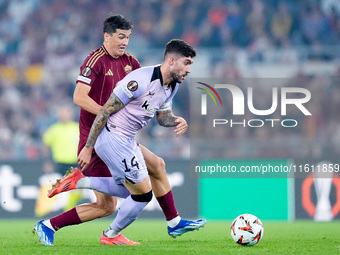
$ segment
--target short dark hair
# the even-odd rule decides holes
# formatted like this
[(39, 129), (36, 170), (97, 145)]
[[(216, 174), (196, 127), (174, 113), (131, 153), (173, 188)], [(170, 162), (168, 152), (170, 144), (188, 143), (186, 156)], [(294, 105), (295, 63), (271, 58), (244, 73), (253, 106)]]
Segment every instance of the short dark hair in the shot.
[(180, 39), (173, 39), (167, 43), (165, 48), (164, 55), (164, 59), (165, 59), (167, 55), (171, 53), (178, 54), (185, 57), (192, 57), (192, 58), (196, 56), (196, 51), (193, 46), (192, 46), (186, 42)]
[(107, 33), (111, 35), (111, 34), (115, 33), (117, 29), (128, 30), (132, 29), (133, 27), (132, 23), (128, 20), (122, 15), (121, 14), (117, 14), (109, 13), (109, 14), (108, 18), (104, 21), (103, 29), (103, 33)]

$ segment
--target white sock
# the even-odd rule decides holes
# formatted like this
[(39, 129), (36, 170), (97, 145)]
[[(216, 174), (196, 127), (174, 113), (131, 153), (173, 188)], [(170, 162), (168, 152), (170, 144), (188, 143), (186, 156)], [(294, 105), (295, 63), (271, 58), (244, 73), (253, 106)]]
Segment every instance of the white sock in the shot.
[(54, 231), (55, 232), (56, 231), (51, 224), (50, 220), (44, 220), (42, 223), (47, 227)]
[(115, 218), (113, 222), (111, 223), (110, 228), (111, 230), (115, 230), (116, 234), (124, 229), (137, 219), (137, 218), (142, 211), (148, 203), (149, 202), (141, 202), (133, 200), (132, 196), (130, 194), (121, 205)]
[(79, 179), (76, 185), (76, 188), (79, 189), (86, 189), (90, 188), (90, 178), (88, 177), (84, 177), (80, 179)]
[(166, 222), (168, 222), (168, 226), (172, 228), (178, 225), (181, 219), (181, 217), (179, 216), (176, 217), (168, 221)]
[(113, 238), (117, 237), (120, 233), (120, 231), (116, 231), (109, 227), (104, 233), (105, 236), (109, 238)]

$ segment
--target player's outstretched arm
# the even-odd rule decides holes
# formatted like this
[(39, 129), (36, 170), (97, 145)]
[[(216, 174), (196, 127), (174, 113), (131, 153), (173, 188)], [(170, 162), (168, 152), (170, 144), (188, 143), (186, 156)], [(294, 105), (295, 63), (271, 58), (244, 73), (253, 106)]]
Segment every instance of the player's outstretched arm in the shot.
[(156, 119), (159, 125), (166, 127), (172, 127), (176, 126), (174, 133), (177, 135), (175, 136), (179, 136), (181, 135), (187, 131), (188, 125), (185, 119), (181, 117), (174, 116), (172, 111), (170, 110), (166, 110), (162, 111), (158, 111), (156, 114)]
[(90, 161), (93, 148), (99, 134), (104, 127), (107, 122), (108, 117), (112, 114), (118, 111), (122, 108), (124, 107), (124, 105), (118, 97), (117, 97), (113, 92), (108, 100), (101, 109), (99, 113), (97, 115), (93, 123), (85, 146), (81, 151), (78, 156), (77, 161), (83, 171), (86, 168)]

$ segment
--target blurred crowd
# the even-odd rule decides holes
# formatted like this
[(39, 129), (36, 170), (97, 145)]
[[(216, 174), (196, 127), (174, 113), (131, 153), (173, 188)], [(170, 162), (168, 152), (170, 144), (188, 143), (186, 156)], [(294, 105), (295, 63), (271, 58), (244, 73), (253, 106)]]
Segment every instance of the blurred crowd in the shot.
[(139, 46), (158, 46), (163, 47), (164, 43), (173, 38), (182, 38), (195, 46), (219, 47), (232, 46), (248, 47), (252, 51), (256, 51), (258, 47), (268, 47), (307, 46), (320, 47), (336, 45), (340, 38), (340, 3), (336, 0), (238, 0), (216, 0), (212, 1), (196, 0), (148, 0), (144, 1), (128, 0), (43, 0), (0, 0), (0, 54), (2, 64), (9, 55), (24, 54), (31, 63), (42, 62), (48, 53), (75, 52), (77, 56), (90, 46), (96, 47), (101, 41), (100, 33), (102, 29), (102, 23), (109, 11), (122, 13), (135, 24), (133, 38)]
[[(42, 154), (42, 136), (49, 126), (57, 121), (57, 111), (61, 105), (72, 105), (72, 96), (80, 65), (88, 53), (102, 45), (102, 23), (110, 11), (123, 14), (134, 23), (134, 27), (128, 50), (138, 57), (142, 65), (160, 63), (162, 55), (161, 50), (166, 42), (173, 38), (181, 38), (197, 47), (201, 56), (195, 65), (199, 67), (204, 62), (209, 63), (209, 69), (204, 69), (206, 75), (220, 75), (225, 77), (242, 78), (242, 74), (235, 63), (241, 61), (223, 53), (227, 51), (242, 50), (248, 62), (253, 64), (269, 62), (267, 52), (290, 52), (279, 58), (271, 57), (272, 63), (287, 61), (294, 64), (308, 61), (335, 62), (339, 60), (340, 23), (340, 1), (334, 0), (216, 0), (212, 1), (196, 0), (148, 0), (144, 1), (128, 0), (0, 0), (0, 160), (27, 159), (32, 160), (39, 159)], [(189, 154), (188, 134), (178, 139), (165, 140), (172, 137), (167, 130), (152, 124), (139, 138), (153, 150), (166, 157), (178, 157), (187, 158)], [(179, 114), (189, 119), (188, 89), (176, 97), (175, 105), (180, 110)], [(323, 102), (334, 102), (334, 110), (340, 104), (333, 91), (328, 83), (326, 93), (321, 93)], [(325, 129), (316, 125), (315, 137)], [(249, 130), (242, 135), (249, 138), (253, 136), (253, 131)], [(333, 126), (327, 128), (327, 132), (340, 132)], [(339, 72), (334, 72), (330, 75), (339, 77)], [(218, 73), (222, 62), (224, 69)], [(328, 122), (322, 111), (324, 122)], [(80, 110), (74, 106), (75, 113)], [(301, 77), (308, 75), (300, 72)], [(154, 50), (159, 56), (155, 54), (150, 55)]]

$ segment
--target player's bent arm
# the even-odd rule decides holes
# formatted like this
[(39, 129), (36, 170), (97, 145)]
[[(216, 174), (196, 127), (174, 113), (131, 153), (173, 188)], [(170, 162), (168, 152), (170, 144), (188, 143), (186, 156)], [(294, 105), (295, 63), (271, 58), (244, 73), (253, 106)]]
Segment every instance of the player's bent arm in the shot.
[(73, 96), (73, 103), (76, 105), (89, 112), (96, 115), (98, 114), (102, 106), (98, 104), (88, 95), (90, 91), (91, 87), (86, 84), (79, 82), (78, 82), (75, 89)]
[(99, 134), (104, 127), (110, 115), (118, 111), (124, 107), (124, 105), (120, 99), (119, 99), (113, 92), (108, 100), (100, 110), (95, 119), (90, 131), (90, 133), (87, 140), (86, 147), (93, 148), (96, 140)]
[(173, 127), (177, 125), (177, 123), (175, 122), (178, 117), (174, 116), (172, 110), (166, 110), (162, 111), (157, 111), (156, 114), (156, 119), (158, 123), (160, 126), (169, 127)]
[(188, 125), (184, 118), (180, 117), (174, 116), (171, 110), (165, 110), (161, 111), (157, 111), (156, 114), (156, 119), (159, 124), (160, 125), (166, 127), (172, 127), (176, 126), (174, 133), (177, 135), (175, 136), (179, 136), (183, 134), (187, 131)]

